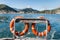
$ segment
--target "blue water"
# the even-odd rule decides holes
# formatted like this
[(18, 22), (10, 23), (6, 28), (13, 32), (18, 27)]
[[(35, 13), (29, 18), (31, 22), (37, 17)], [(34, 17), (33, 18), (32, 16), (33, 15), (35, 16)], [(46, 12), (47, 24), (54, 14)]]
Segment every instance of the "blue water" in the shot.
[[(14, 18), (16, 16), (23, 16), (25, 18), (36, 18), (40, 16), (43, 16), (50, 21), (51, 26), (51, 30), (48, 34), (47, 36), (49, 36), (46, 38), (51, 39), (51, 38), (54, 39), (59, 39), (60, 37), (60, 15), (58, 14), (0, 14), (1, 17), (5, 16), (4, 17), (7, 19), (0, 19), (1, 20), (4, 20), (2, 22), (0, 21), (0, 38), (5, 38), (9, 37), (12, 38), (13, 36), (14, 35), (10, 32), (9, 25), (9, 24), (13, 17)], [(24, 36), (26, 37), (38, 37), (36, 36), (35, 35), (31, 33), (32, 34), (26, 35)], [(22, 30), (24, 28), (23, 26)], [(31, 31), (31, 29), (28, 30)]]

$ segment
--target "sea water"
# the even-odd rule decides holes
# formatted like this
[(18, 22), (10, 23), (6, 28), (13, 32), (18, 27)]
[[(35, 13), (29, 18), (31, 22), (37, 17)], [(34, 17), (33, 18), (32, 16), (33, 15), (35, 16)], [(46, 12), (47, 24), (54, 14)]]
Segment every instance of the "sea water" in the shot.
[[(19, 16), (23, 16), (25, 18), (39, 18), (37, 17), (43, 16), (50, 21), (51, 27), (51, 31), (48, 33), (47, 38), (50, 39), (59, 39), (60, 37), (60, 15), (58, 14), (16, 14), (18, 13), (14, 14), (10, 14), (6, 13), (8, 14), (0, 14), (0, 38), (12, 38), (13, 36), (13, 35), (10, 31), (9, 26), (10, 22), (14, 17)], [(24, 35), (24, 37), (28, 37), (33, 38), (38, 37), (36, 36), (32, 33), (30, 27), (29, 31), (28, 34)], [(24, 24), (20, 25), (18, 24), (20, 23), (16, 24), (17, 30), (18, 28), (21, 32), (24, 28)], [(30, 22), (30, 26), (31, 27), (31, 23)], [(39, 26), (39, 25), (35, 25), (38, 26)], [(1, 19), (1, 17), (2, 17), (2, 18)], [(42, 25), (40, 25), (40, 26), (41, 26)], [(21, 26), (23, 27), (20, 27)], [(44, 29), (44, 28), (43, 27), (43, 29)], [(39, 31), (39, 30), (38, 29), (38, 31)]]

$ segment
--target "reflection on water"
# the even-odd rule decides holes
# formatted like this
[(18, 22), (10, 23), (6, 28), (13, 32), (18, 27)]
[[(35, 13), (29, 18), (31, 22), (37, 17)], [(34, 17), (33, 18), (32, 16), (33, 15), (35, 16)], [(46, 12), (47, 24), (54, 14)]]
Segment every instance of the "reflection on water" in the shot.
[[(0, 38), (13, 37), (11, 32), (10, 33), (9, 24), (12, 18), (14, 18), (15, 16), (24, 16), (25, 18), (36, 18), (40, 16), (43, 16), (46, 18), (50, 21), (50, 24), (51, 24), (51, 30), (50, 33), (49, 32), (47, 38), (52, 39), (53, 38), (53, 39), (59, 39), (60, 38), (60, 15), (59, 14), (0, 14), (1, 17), (0, 17)], [(18, 31), (22, 31), (24, 29), (24, 24), (20, 25), (20, 23), (16, 23), (16, 27), (17, 27)], [(31, 24), (29, 26), (30, 26), (29, 32), (25, 36), (27, 37), (37, 37), (31, 32)], [(41, 27), (40, 29), (38, 28), (38, 31), (41, 31), (42, 25), (38, 25), (38, 24), (36, 24), (36, 27), (38, 26), (38, 27)], [(44, 28), (43, 28), (44, 31)], [(3, 18), (2, 17), (3, 17)], [(20, 30), (21, 29), (21, 30)]]

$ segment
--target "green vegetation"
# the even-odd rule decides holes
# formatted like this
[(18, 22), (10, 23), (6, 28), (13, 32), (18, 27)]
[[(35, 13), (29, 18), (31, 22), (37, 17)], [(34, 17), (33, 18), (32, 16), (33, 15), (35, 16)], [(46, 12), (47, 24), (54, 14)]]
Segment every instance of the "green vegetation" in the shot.
[(60, 8), (53, 9), (51, 10), (43, 10), (41, 11), (30, 8), (20, 9), (16, 9), (15, 7), (15, 9), (8, 6), (4, 4), (0, 4), (0, 13), (42, 13), (53, 14), (60, 13)]
[(60, 13), (60, 8), (55, 8), (57, 9), (47, 10), (39, 11), (42, 13), (54, 14)]
[(0, 13), (7, 13), (14, 12), (18, 12), (16, 10), (6, 5), (2, 4), (0, 4)]
[(21, 10), (18, 12), (30, 13), (40, 13), (40, 11), (30, 8), (26, 8)]

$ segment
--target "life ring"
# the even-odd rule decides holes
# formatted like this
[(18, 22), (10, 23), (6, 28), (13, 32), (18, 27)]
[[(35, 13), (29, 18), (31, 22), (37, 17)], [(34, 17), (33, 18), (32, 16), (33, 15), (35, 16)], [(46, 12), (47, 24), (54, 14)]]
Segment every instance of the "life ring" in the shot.
[[(26, 33), (28, 32), (29, 27), (29, 23), (25, 23), (25, 27), (23, 31), (21, 32), (17, 32), (19, 31), (14, 30), (14, 27), (15, 19), (12, 19), (10, 23), (10, 30), (14, 35), (18, 36), (18, 35), (22, 36)], [(14, 18), (19, 19), (20, 19), (24, 17), (18, 16)]]
[[(47, 30), (45, 30), (42, 32), (38, 32), (35, 28), (35, 23), (32, 23), (32, 31), (34, 35), (42, 37), (43, 36), (47, 36), (47, 32), (50, 32), (51, 28), (49, 21), (47, 19), (48, 24)], [(46, 19), (42, 19), (45, 20), (46, 20)]]

